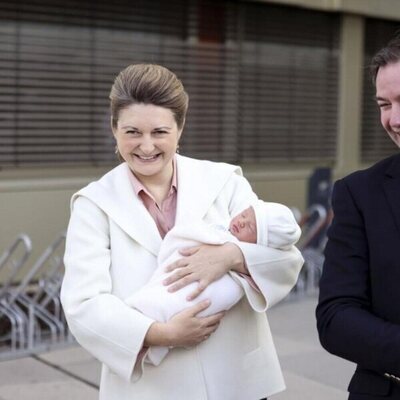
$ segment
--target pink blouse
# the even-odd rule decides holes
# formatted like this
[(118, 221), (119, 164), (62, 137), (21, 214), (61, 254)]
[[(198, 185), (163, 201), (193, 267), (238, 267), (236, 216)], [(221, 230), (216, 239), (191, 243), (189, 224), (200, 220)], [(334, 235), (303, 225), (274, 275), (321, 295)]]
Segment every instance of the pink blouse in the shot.
[(174, 157), (173, 164), (173, 175), (170, 188), (167, 197), (163, 200), (161, 204), (157, 204), (153, 196), (141, 182), (136, 177), (133, 173), (129, 175), (136, 194), (140, 197), (144, 205), (154, 220), (162, 238), (164, 238), (167, 232), (172, 229), (175, 224), (177, 197), (177, 185), (176, 162)]

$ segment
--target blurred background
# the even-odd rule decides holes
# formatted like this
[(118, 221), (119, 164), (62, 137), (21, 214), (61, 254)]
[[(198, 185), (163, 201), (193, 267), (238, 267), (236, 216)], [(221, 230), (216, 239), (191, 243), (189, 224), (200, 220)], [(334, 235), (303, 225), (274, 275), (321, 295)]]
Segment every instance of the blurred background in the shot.
[(0, 343), (4, 353), (21, 356), (72, 341), (65, 329), (57, 298), (62, 267), (63, 234), (69, 219), (69, 199), (73, 193), (117, 164), (109, 121), (108, 96), (114, 77), (128, 64), (144, 62), (159, 63), (173, 70), (183, 82), (190, 96), (190, 106), (180, 154), (239, 164), (259, 196), (265, 200), (281, 202), (293, 208), (304, 230), (300, 246), (306, 259), (306, 266), (289, 300), (313, 313), (323, 256), (326, 229), (331, 219), (329, 200), (332, 181), (354, 170), (366, 167), (397, 150), (380, 126), (373, 86), (368, 74), (368, 63), (372, 55), (400, 29), (400, 2), (396, 0), (214, 0), (121, 0), (111, 1), (79, 0), (0, 0), (0, 283), (0, 313), (6, 322), (0, 325)]

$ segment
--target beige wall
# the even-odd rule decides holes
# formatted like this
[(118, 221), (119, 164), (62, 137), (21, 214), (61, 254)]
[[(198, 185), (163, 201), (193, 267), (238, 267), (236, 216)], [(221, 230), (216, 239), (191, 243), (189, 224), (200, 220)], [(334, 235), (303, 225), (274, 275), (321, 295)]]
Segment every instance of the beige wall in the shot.
[[(69, 199), (74, 192), (95, 177), (97, 175), (83, 175), (80, 170), (71, 171), (57, 169), (45, 170), (25, 170), (0, 171), (0, 255), (12, 243), (18, 234), (25, 233), (32, 239), (33, 250), (27, 266), (32, 265), (49, 244), (66, 228), (69, 215)], [(95, 170), (98, 175), (104, 171)]]
[(30, 190), (14, 192), (13, 191), (0, 193), (0, 204), (1, 202), (0, 215), (1, 224), (0, 233), (0, 251), (8, 247), (19, 233), (27, 233), (32, 240), (33, 252), (29, 260), (31, 265), (37, 259), (42, 251), (47, 247), (50, 242), (56, 238), (65, 227), (68, 216), (68, 198), (71, 194), (71, 190), (55, 190), (37, 191)]

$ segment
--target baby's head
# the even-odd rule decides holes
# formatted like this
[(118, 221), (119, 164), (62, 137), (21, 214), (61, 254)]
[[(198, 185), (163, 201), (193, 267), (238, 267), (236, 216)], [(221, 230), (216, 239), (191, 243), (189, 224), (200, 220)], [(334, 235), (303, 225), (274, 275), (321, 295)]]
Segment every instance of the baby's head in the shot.
[(267, 228), (267, 215), (265, 202), (261, 200), (257, 200), (253, 205), (247, 208), (233, 218), (230, 223), (229, 230), (238, 240), (251, 243), (255, 243), (263, 245), (267, 245), (267, 238), (266, 234)]

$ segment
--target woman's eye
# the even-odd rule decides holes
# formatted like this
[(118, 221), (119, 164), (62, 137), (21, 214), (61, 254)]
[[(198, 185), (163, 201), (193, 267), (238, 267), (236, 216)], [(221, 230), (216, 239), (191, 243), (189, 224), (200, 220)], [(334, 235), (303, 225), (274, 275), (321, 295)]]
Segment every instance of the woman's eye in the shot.
[(390, 103), (378, 103), (378, 107), (381, 108), (386, 108), (390, 106)]

